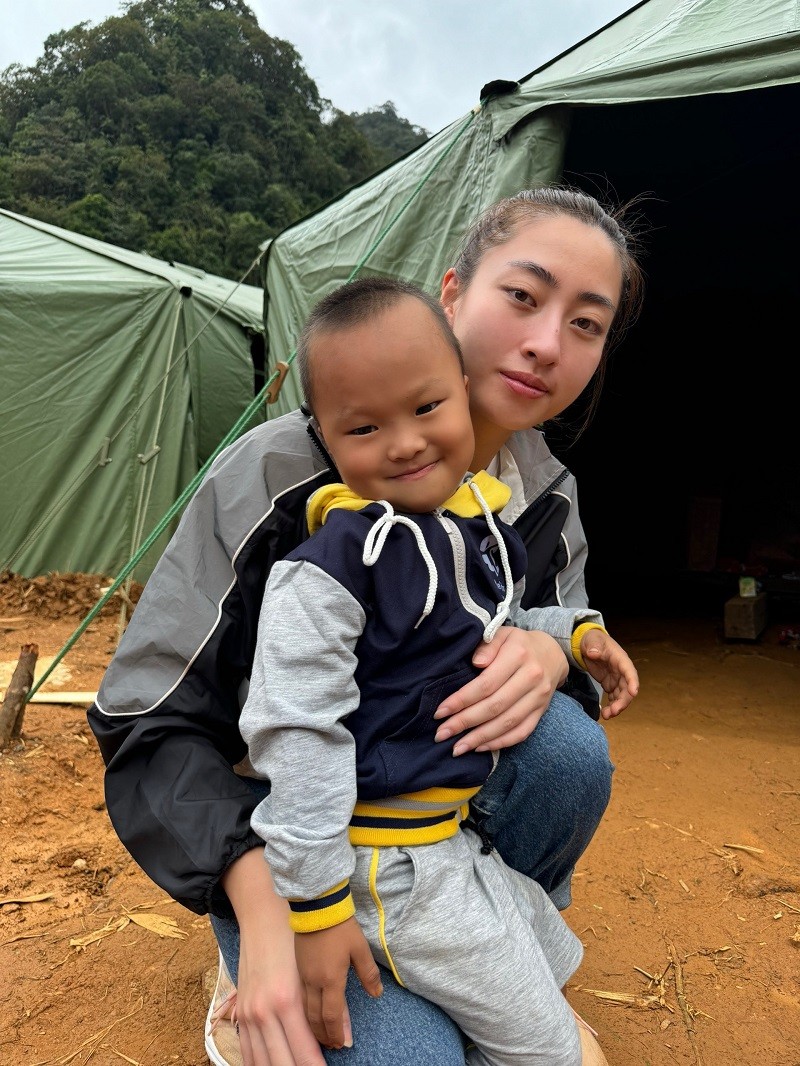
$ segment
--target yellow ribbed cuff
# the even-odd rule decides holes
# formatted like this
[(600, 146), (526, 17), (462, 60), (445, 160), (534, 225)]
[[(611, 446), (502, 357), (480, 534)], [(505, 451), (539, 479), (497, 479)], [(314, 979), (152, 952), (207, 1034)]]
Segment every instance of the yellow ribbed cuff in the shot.
[(290, 926), (295, 933), (313, 932), (332, 927), (342, 923), (355, 914), (355, 907), (349, 888), (349, 883), (346, 881), (336, 886), (323, 896), (309, 901), (289, 900), (290, 911), (289, 920)]
[(593, 629), (598, 629), (605, 633), (607, 630), (602, 625), (592, 622), (586, 622), (578, 625), (574, 630), (571, 637), (570, 650), (573, 657), (576, 662), (581, 669), (586, 670), (586, 665), (581, 652), (581, 644), (583, 636), (589, 631)]

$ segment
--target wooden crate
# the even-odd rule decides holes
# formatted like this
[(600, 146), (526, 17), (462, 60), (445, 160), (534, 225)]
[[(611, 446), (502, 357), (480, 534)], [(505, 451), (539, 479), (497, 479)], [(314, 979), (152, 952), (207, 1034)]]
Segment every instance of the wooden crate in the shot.
[(767, 623), (767, 595), (763, 591), (752, 597), (734, 596), (724, 604), (724, 636), (726, 640), (757, 640), (763, 632)]

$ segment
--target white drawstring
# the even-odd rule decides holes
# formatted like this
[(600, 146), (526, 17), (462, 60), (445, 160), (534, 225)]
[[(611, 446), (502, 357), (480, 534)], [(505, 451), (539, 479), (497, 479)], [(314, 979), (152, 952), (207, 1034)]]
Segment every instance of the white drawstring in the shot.
[(508, 554), (505, 542), (496, 525), (492, 512), (474, 481), (470, 480), (469, 485), (482, 510), (488, 526), (496, 539), (502, 562), (506, 589), (504, 598), (497, 606), (495, 616), (485, 628), (483, 638), (488, 644), (508, 617), (513, 591), (513, 582)]
[[(411, 530), (428, 569), (429, 577), (429, 587), (424, 609), (414, 628), (418, 628), (424, 619), (431, 613), (438, 588), (438, 576), (435, 563), (425, 542), (423, 532), (414, 521), (403, 515), (395, 514), (393, 507), (387, 500), (377, 501), (385, 509), (385, 513), (371, 528), (365, 540), (362, 558), (364, 565), (373, 566), (379, 558), (391, 528), (396, 525), (403, 525)], [(474, 481), (470, 481), (469, 485), (481, 508), (488, 526), (496, 539), (502, 562), (506, 590), (503, 600), (497, 605), (495, 615), (484, 629), (483, 640), (489, 643), (507, 618), (513, 593), (513, 579), (505, 542), (497, 527), (492, 512)]]
[(385, 513), (371, 528), (365, 541), (362, 559), (364, 564), (368, 566), (374, 565), (380, 556), (383, 546), (392, 527), (399, 524), (408, 527), (413, 533), (420, 551), (427, 566), (429, 575), (429, 587), (424, 609), (414, 628), (416, 629), (431, 612), (435, 599), (438, 586), (438, 576), (435, 563), (426, 545), (422, 531), (417, 524), (407, 517), (395, 514), (392, 506), (387, 500), (376, 501), (385, 508)]

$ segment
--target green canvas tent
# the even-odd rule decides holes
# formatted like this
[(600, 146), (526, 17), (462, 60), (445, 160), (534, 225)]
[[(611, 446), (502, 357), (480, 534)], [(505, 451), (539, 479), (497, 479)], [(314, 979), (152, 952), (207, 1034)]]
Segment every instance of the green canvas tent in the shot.
[[(566, 458), (580, 479), (582, 513), (592, 547), (588, 576), (590, 589), (623, 601), (623, 591), (676, 590), (676, 573), (723, 574), (723, 584), (743, 565), (763, 565), (786, 588), (800, 589), (800, 582), (781, 575), (800, 571), (800, 507), (797, 487), (794, 394), (782, 384), (796, 360), (784, 358), (788, 347), (798, 348), (786, 315), (797, 287), (800, 12), (794, 0), (645, 0), (571, 50), (517, 82), (496, 82), (485, 88), (483, 103), (393, 165), (277, 236), (264, 263), (265, 321), (270, 364), (291, 354), (303, 316), (318, 298), (357, 272), (399, 274), (435, 292), (465, 226), (486, 204), (526, 186), (563, 180), (618, 202), (643, 193), (645, 267), (648, 277), (645, 314), (614, 357), (600, 415)], [(284, 410), (298, 401), (296, 385), (283, 389)], [(608, 496), (613, 495), (616, 521), (609, 521)]]
[[(117, 574), (254, 397), (254, 361), (263, 360), (262, 291), (179, 265), (170, 264), (5, 211), (0, 211), (0, 496), (0, 566), (28, 576), (53, 570)], [(163, 538), (145, 558), (134, 576), (144, 579), (165, 542)]]

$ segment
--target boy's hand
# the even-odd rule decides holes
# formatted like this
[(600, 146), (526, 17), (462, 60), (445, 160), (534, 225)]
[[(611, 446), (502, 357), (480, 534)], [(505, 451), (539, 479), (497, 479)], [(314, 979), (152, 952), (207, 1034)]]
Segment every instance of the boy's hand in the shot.
[(602, 719), (607, 720), (621, 713), (632, 701), (639, 691), (639, 683), (638, 674), (632, 661), (623, 648), (607, 633), (599, 629), (590, 629), (584, 635), (581, 641), (581, 654), (586, 665), (587, 672), (602, 686), (608, 701), (601, 711)]
[(331, 1048), (352, 1047), (352, 1036), (345, 998), (345, 988), (348, 971), (351, 963), (367, 994), (377, 998), (383, 993), (380, 972), (361, 929), (353, 916), (331, 928), (313, 932), (295, 934), (295, 953), (304, 993), (306, 1015), (311, 1028), (320, 1044)]

